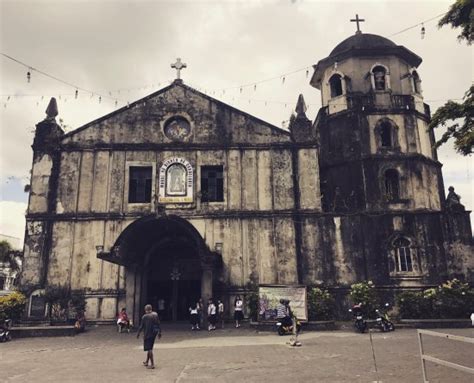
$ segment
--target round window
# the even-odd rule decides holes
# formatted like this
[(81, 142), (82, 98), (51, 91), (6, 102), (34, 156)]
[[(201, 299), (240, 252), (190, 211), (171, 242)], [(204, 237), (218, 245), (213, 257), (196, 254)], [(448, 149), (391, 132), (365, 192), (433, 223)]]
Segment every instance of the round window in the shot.
[(175, 116), (168, 119), (165, 123), (164, 128), (164, 132), (167, 137), (172, 140), (182, 140), (188, 136), (191, 131), (191, 126), (188, 120), (181, 116)]

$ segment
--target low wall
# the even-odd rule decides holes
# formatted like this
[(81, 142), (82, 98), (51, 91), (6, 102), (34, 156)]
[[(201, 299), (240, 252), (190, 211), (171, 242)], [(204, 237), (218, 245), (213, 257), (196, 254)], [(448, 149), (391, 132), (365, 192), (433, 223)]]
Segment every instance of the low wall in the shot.
[(14, 327), (10, 329), (10, 333), (13, 339), (19, 338), (36, 337), (45, 337), (72, 336), (76, 335), (76, 332), (74, 326), (46, 326), (26, 327)]

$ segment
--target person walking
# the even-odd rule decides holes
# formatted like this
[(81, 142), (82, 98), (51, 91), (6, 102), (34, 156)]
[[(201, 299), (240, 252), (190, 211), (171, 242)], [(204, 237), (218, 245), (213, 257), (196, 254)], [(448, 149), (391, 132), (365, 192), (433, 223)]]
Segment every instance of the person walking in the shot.
[(222, 330), (224, 327), (224, 305), (222, 301), (220, 300), (218, 300), (217, 310), (218, 314), (218, 321), (220, 322)]
[(152, 306), (148, 303), (145, 307), (145, 313), (142, 317), (140, 326), (137, 333), (137, 340), (139, 337), (141, 332), (144, 331), (144, 340), (143, 338), (144, 349), (147, 353), (147, 357), (143, 364), (146, 368), (150, 369), (154, 369), (155, 367), (154, 363), (153, 348), (156, 336), (161, 339), (161, 335), (160, 320), (158, 314), (152, 310)]
[(192, 325), (192, 331), (195, 330), (200, 330), (199, 323), (198, 307), (198, 303), (195, 303), (194, 305), (189, 308), (190, 314), (190, 321)]
[(241, 322), (243, 319), (243, 302), (239, 295), (237, 296), (234, 303), (234, 313), (235, 327), (237, 328), (241, 327)]
[(208, 327), (208, 331), (214, 330), (216, 329), (217, 311), (217, 310), (212, 298), (211, 297), (208, 301), (208, 323), (209, 323)]

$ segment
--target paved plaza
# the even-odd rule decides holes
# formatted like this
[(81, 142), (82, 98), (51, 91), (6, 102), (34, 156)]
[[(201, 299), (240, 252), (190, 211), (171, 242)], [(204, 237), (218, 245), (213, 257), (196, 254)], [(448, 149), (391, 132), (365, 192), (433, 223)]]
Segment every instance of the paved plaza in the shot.
[[(90, 328), (87, 332), (76, 337), (36, 338), (17, 339), (0, 345), (0, 382), (161, 382), (269, 382), (273, 383), (320, 382), (374, 382), (378, 380), (385, 383), (422, 382), (422, 376), (416, 330), (401, 329), (391, 333), (373, 332), (373, 342), (378, 372), (378, 378), (375, 369), (369, 335), (353, 333), (351, 329), (326, 332), (305, 332), (300, 337), (303, 344), (301, 348), (291, 348), (285, 344), (289, 339), (270, 332), (258, 332), (249, 328), (228, 328), (211, 332), (192, 332), (184, 325), (163, 325), (163, 338), (155, 346), (155, 360), (158, 367), (154, 370), (146, 370), (141, 364), (145, 354), (142, 350), (142, 340), (137, 340), (135, 333), (118, 334), (113, 326)], [(439, 338), (425, 339), (425, 349), (430, 354), (454, 362), (474, 367), (473, 346)], [(472, 376), (428, 363), (429, 382), (472, 382)], [(473, 337), (474, 329), (447, 329), (438, 331)]]

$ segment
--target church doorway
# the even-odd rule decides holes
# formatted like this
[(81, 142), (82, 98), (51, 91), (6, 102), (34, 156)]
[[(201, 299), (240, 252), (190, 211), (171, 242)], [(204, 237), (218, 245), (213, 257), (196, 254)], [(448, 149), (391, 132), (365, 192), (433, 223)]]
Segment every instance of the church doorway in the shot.
[(202, 272), (199, 257), (194, 247), (188, 243), (174, 239), (171, 237), (152, 250), (149, 257), (146, 272), (146, 284), (145, 301), (150, 303), (159, 311), (161, 319), (168, 321), (187, 320), (189, 317), (189, 307), (198, 301), (201, 296), (201, 282)]
[(217, 276), (222, 264), (222, 259), (219, 253), (211, 251), (201, 235), (190, 222), (180, 217), (172, 215), (161, 216), (149, 215), (135, 221), (126, 227), (116, 240), (110, 252), (102, 251), (98, 253), (98, 258), (124, 266), (125, 270), (125, 305), (137, 324), (143, 313), (144, 304), (152, 304), (153, 308), (159, 311), (163, 319), (168, 321), (187, 320), (189, 316), (188, 308), (200, 298), (206, 303), (208, 298), (212, 297), (214, 281)]

